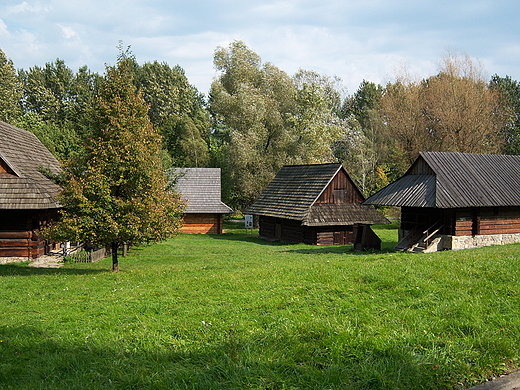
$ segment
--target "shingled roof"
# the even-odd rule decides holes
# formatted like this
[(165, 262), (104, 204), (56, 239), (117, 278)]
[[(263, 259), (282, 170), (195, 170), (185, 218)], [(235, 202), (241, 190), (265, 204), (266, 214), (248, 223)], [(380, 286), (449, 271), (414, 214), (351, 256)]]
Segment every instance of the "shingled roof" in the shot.
[[(426, 207), (447, 208), (520, 206), (520, 156), (460, 153), (452, 152), (422, 152), (402, 178), (389, 185), (366, 200), (363, 204), (409, 207)], [(425, 164), (428, 169), (417, 169)]]
[(10, 125), (4, 122), (0, 122), (0, 162), (5, 172), (0, 172), (0, 209), (47, 209), (60, 207), (57, 198), (61, 188), (38, 171), (40, 167), (48, 169), (53, 173), (58, 173), (61, 169), (58, 162), (33, 133)]
[(221, 201), (221, 172), (220, 168), (174, 168), (169, 173), (174, 177), (176, 189), (187, 202), (187, 207), (185, 213), (189, 214), (194, 213), (217, 213), (221, 214), (230, 213), (234, 211)]
[[(302, 221), (302, 225), (311, 226), (338, 225), (351, 225), (357, 223), (376, 224), (388, 222), (376, 209), (356, 203), (324, 204), (315, 203), (340, 170), (345, 168), (340, 164), (335, 162), (330, 164), (296, 165), (282, 167), (275, 177), (254, 203), (244, 213)], [(363, 197), (359, 191), (360, 198)]]

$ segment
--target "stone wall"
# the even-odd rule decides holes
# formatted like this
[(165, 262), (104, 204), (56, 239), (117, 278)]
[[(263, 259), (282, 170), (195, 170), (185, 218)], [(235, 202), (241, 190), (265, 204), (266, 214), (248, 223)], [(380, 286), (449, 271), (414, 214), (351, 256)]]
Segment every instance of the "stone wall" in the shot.
[(449, 249), (453, 250), (468, 249), (493, 245), (502, 245), (516, 243), (520, 242), (520, 233), (515, 234), (498, 234), (486, 235), (464, 236), (443, 236), (442, 243), (443, 249)]

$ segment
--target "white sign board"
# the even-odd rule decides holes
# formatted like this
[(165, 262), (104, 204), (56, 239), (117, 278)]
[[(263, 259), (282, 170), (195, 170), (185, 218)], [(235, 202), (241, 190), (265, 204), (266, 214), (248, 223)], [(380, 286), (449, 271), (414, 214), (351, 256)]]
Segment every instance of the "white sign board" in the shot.
[(248, 229), (253, 229), (253, 215), (245, 215), (245, 228)]

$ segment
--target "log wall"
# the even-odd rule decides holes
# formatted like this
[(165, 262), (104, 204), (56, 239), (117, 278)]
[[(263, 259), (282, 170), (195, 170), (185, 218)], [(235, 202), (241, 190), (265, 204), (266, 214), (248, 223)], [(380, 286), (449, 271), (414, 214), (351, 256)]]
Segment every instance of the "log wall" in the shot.
[(48, 242), (34, 232), (30, 231), (0, 231), (0, 257), (25, 257), (36, 258), (44, 254), (48, 251)]
[(184, 217), (184, 224), (180, 231), (183, 233), (191, 233), (214, 234), (222, 234), (222, 214), (186, 214)]

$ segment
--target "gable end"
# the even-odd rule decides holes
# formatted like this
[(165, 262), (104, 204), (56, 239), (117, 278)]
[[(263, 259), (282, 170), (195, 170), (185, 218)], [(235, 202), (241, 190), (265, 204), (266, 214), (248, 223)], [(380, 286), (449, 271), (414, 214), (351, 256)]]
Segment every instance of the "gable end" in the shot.
[(321, 193), (314, 203), (332, 204), (351, 203), (360, 203), (365, 200), (361, 192), (355, 184), (342, 166), (340, 166), (338, 170)]

